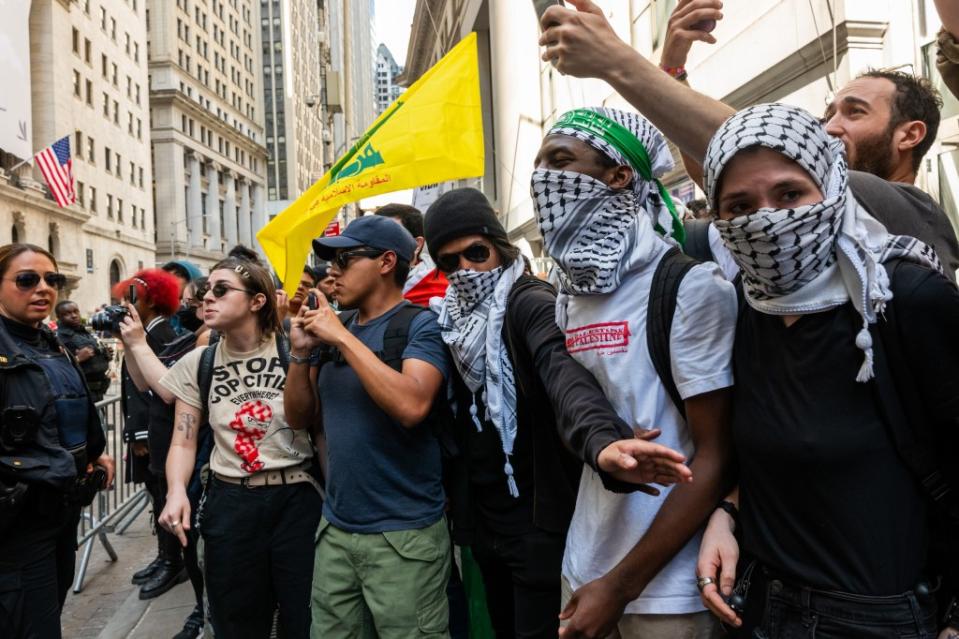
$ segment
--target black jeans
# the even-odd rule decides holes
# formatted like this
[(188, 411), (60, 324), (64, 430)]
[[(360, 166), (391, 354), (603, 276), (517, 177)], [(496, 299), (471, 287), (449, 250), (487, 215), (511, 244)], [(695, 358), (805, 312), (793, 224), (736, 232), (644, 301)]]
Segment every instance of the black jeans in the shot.
[(520, 639), (556, 639), (559, 627), (558, 617), (561, 599), (561, 572), (565, 543), (565, 535), (536, 530), (516, 535), (501, 535), (479, 527), (476, 532), (472, 550), (483, 577), (488, 608), (497, 639), (515, 638)]
[(310, 607), (314, 552), (314, 537), (321, 517), (322, 499), (310, 483), (249, 488), (213, 479), (207, 490), (207, 496), (200, 515), (200, 531), (204, 539), (205, 579), (212, 622), (216, 636), (222, 639), (261, 639), (270, 635), (274, 612), (278, 606), (280, 635), (285, 639), (309, 638), (311, 619)]
[(911, 591), (898, 595), (877, 597), (818, 590), (792, 585), (771, 574), (761, 566), (756, 565), (752, 570), (743, 619), (744, 623), (735, 636), (751, 639), (936, 639), (936, 604), (933, 596), (921, 598)]
[(73, 579), (76, 550), (77, 524), (79, 520), (79, 508), (64, 506), (62, 495), (35, 489), (32, 495), (28, 493), (27, 504), (16, 525), (5, 531), (0, 540), (0, 637), (7, 639), (57, 639), (61, 638), (60, 611)]

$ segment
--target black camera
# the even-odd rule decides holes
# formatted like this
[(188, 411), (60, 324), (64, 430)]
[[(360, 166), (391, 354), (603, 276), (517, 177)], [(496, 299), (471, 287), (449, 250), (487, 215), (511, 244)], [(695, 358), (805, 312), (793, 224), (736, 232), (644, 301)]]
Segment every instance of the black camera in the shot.
[(89, 322), (92, 329), (99, 332), (107, 332), (112, 334), (116, 334), (120, 332), (120, 324), (129, 313), (125, 306), (118, 305), (111, 305), (106, 307), (101, 311), (92, 315)]
[(11, 406), (4, 409), (0, 415), (0, 448), (7, 451), (12, 452), (35, 441), (36, 435), (39, 428), (40, 421), (38, 412), (33, 407), (25, 406)]
[[(101, 311), (96, 313), (91, 317), (89, 322), (92, 329), (99, 332), (107, 332), (113, 334), (119, 334), (120, 330), (119, 326), (123, 319), (130, 314), (124, 305), (111, 305), (106, 307)], [(137, 301), (137, 289), (135, 284), (130, 284), (127, 297), (130, 305), (135, 305)]]

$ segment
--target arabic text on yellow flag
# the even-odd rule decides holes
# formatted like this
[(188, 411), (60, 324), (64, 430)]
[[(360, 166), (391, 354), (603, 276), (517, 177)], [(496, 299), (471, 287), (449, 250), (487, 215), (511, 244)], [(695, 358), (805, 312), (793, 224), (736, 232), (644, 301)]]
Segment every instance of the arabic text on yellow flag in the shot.
[(353, 147), (319, 180), (286, 209), (258, 232), (257, 237), (277, 273), (290, 293), (295, 290), (314, 238), (319, 237), (342, 206), (366, 197), (442, 181), (481, 176), (484, 170), (484, 155), (476, 38), (475, 32), (465, 38), (406, 91), (377, 119)]

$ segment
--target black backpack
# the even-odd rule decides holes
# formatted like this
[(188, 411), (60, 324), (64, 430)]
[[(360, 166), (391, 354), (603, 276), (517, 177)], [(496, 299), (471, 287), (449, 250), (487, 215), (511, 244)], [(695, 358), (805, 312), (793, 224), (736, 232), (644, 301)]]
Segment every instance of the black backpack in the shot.
[[(919, 482), (931, 503), (929, 516), (930, 540), (928, 559), (929, 576), (941, 579), (941, 586), (937, 594), (942, 613), (952, 597), (959, 596), (959, 469), (952, 458), (959, 449), (959, 421), (950, 428), (939, 428), (927, 414), (921, 392), (904, 351), (907, 336), (901, 333), (894, 303), (887, 305), (879, 322), (871, 327), (874, 339), (874, 389), (882, 415), (900, 457)], [(891, 280), (901, 262), (897, 261), (886, 265)]]

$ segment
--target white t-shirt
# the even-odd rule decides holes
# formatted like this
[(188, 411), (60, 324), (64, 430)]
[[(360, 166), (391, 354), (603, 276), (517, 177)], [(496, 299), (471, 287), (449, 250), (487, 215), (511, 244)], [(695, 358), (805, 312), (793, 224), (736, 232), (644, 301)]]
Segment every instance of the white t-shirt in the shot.
[[(648, 351), (646, 333), (647, 300), (655, 267), (668, 247), (660, 241), (656, 248), (660, 255), (643, 269), (625, 276), (618, 290), (608, 295), (571, 296), (567, 309), (566, 346), (573, 357), (593, 373), (620, 417), (634, 427), (663, 430), (656, 442), (682, 452), (689, 460), (695, 452), (690, 432), (657, 375)], [(681, 282), (671, 332), (672, 374), (680, 394), (684, 399), (733, 385), (731, 358), (738, 306), (735, 290), (713, 262), (694, 266)], [(604, 575), (621, 561), (644, 535), (671, 490), (662, 487), (660, 497), (653, 497), (643, 493), (617, 494), (606, 490), (596, 472), (585, 465), (567, 541), (562, 572), (574, 589)], [(701, 530), (649, 584), (640, 597), (624, 609), (629, 614), (684, 614), (704, 610), (696, 586), (696, 566)]]
[[(313, 453), (309, 435), (305, 430), (292, 430), (285, 420), (283, 393), (286, 377), (278, 353), (275, 339), (271, 335), (251, 352), (233, 352), (227, 348), (224, 339), (217, 342), (209, 401), (209, 421), (213, 430), (215, 445), (211, 457), (211, 466), (215, 473), (234, 478), (244, 478), (258, 472), (296, 466), (310, 459)], [(202, 410), (198, 378), (198, 371), (201, 355), (209, 347), (200, 347), (184, 356), (161, 378), (160, 383), (187, 404)]]

